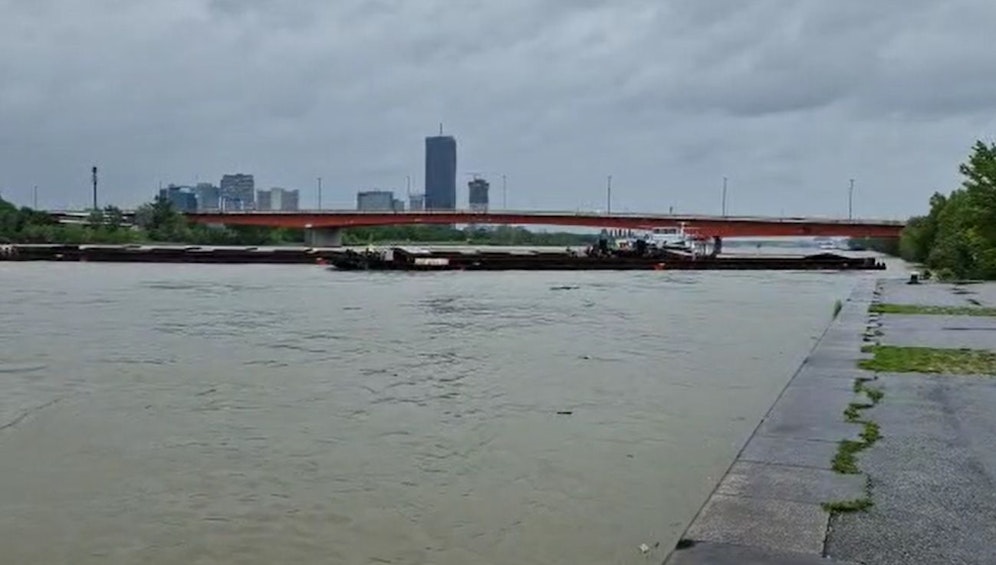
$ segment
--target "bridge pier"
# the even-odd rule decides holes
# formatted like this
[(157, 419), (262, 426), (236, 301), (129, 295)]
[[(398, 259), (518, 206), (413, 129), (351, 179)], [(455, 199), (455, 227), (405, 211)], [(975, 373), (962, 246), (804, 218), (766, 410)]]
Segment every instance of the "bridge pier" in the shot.
[(309, 247), (342, 247), (342, 228), (309, 228), (304, 229), (304, 235), (305, 245)]
[(712, 255), (717, 256), (722, 253), (722, 238), (718, 236), (714, 236), (713, 240)]

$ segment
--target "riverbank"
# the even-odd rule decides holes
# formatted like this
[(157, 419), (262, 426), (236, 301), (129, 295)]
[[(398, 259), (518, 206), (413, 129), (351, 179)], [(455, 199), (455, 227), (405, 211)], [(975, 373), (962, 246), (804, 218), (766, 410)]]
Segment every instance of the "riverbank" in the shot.
[[(990, 518), (996, 514), (996, 413), (996, 379), (975, 375), (954, 374), (959, 367), (971, 367), (980, 372), (995, 372), (996, 318), (985, 308), (996, 306), (996, 285), (908, 285), (897, 279), (859, 285), (752, 436), (665, 563), (673, 565), (740, 563), (858, 563), (996, 563), (996, 527)], [(908, 312), (903, 314), (873, 313), (869, 310)]]

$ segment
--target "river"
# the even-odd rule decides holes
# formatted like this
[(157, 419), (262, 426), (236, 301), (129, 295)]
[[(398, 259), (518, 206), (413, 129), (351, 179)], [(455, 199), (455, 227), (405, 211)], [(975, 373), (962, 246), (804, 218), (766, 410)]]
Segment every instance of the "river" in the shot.
[(0, 543), (4, 561), (21, 565), (278, 563), (503, 564), (647, 563), (638, 547), (645, 542), (660, 562), (830, 320), (834, 300), (846, 297), (860, 273), (687, 272), (343, 273), (312, 266), (271, 266), (0, 263)]

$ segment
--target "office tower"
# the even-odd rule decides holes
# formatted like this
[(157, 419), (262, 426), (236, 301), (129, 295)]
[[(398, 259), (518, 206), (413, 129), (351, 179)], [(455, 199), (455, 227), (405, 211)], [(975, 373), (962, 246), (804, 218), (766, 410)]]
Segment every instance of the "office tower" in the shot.
[(424, 205), (426, 210), (454, 210), (456, 206), (456, 183), (457, 151), (455, 138), (441, 135), (425, 138), (426, 151), (425, 158), (425, 198)]
[(209, 183), (198, 183), (194, 190), (196, 195), (198, 211), (217, 211), (220, 207), (220, 191), (218, 187)]
[(299, 191), (274, 187), (269, 190), (262, 190), (257, 192), (257, 200), (256, 205), (258, 210), (265, 211), (294, 211), (299, 209)]
[(468, 183), (469, 193), (469, 206), (471, 210), (487, 212), (489, 204), (489, 184), (486, 180), (479, 178), (475, 178)]
[(395, 199), (393, 191), (375, 190), (361, 191), (357, 193), (357, 210), (362, 211), (393, 211)]
[(255, 188), (253, 175), (249, 174), (229, 174), (222, 177), (220, 185), (220, 192), (222, 209), (226, 211), (249, 210), (255, 209)]
[(196, 195), (192, 187), (184, 186), (179, 186), (171, 184), (166, 188), (160, 189), (159, 193), (159, 197), (170, 202), (175, 209), (181, 212), (196, 212), (198, 208), (198, 203)]

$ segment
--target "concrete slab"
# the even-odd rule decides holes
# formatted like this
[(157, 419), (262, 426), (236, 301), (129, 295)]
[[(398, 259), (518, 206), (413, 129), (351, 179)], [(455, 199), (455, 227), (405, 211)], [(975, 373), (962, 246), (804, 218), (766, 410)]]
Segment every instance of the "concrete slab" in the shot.
[(825, 369), (836, 369), (845, 370), (855, 368), (856, 360), (871, 357), (862, 353), (850, 354), (845, 351), (837, 351), (816, 349), (812, 353), (804, 362), (804, 366)]
[(697, 542), (702, 541), (751, 546), (767, 549), (818, 555), (822, 552), (828, 519), (828, 515), (819, 505), (768, 499), (738, 497), (714, 494), (707, 503), (684, 537)]
[(838, 448), (838, 442), (834, 441), (814, 440), (756, 435), (750, 439), (738, 459), (744, 461), (817, 468), (830, 470), (831, 462)]
[(911, 374), (881, 374), (879, 382), (886, 392), (884, 401), (869, 412), (869, 416), (880, 424), (884, 438), (859, 456), (860, 467), (871, 477), (874, 506), (869, 512), (842, 515), (834, 519), (826, 550), (834, 558), (887, 565), (904, 563), (996, 563), (996, 469), (996, 413), (992, 408), (996, 403), (996, 380), (974, 377), (951, 377)]
[(886, 334), (882, 340), (882, 344), (914, 347), (959, 348), (982, 349), (996, 351), (996, 317), (988, 316), (948, 316), (926, 315), (900, 315), (888, 314), (883, 317), (882, 331)]
[(732, 467), (717, 489), (717, 494), (734, 496), (773, 499), (814, 504), (843, 500), (851, 500), (865, 496), (866, 478), (862, 475), (843, 475), (829, 470), (752, 462), (738, 461)]
[[(698, 543), (690, 547), (674, 552), (664, 565), (820, 565), (827, 565), (829, 560), (817, 555), (811, 555), (744, 546), (718, 543)], [(835, 562), (841, 565), (854, 565), (841, 562)]]
[[(762, 435), (814, 440), (837, 441), (844, 439), (857, 439), (860, 432), (860, 425), (844, 422), (843, 411), (847, 407), (847, 402), (834, 405), (825, 401), (819, 394), (792, 396), (793, 402), (779, 402), (758, 428), (757, 432)], [(824, 391), (828, 396), (831, 390)]]
[(815, 387), (824, 390), (853, 391), (854, 384), (857, 379), (875, 379), (874, 373), (858, 370), (827, 369), (809, 366), (800, 371), (789, 385), (793, 388), (811, 388)]
[(917, 285), (909, 285), (902, 281), (885, 281), (882, 287), (882, 296), (881, 301), (887, 303), (933, 305), (944, 306), (967, 306), (972, 304), (966, 298), (974, 298), (974, 295), (954, 294), (956, 286), (951, 284), (937, 283), (929, 283)]

